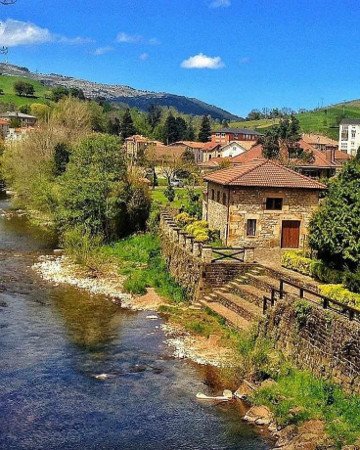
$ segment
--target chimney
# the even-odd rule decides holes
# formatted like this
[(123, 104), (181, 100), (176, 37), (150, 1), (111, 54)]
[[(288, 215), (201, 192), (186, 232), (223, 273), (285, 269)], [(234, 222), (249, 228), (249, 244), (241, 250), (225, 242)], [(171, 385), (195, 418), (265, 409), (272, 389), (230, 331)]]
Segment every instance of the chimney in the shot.
[(334, 163), (335, 161), (335, 153), (336, 147), (334, 146), (327, 145), (325, 151), (326, 160), (330, 163)]

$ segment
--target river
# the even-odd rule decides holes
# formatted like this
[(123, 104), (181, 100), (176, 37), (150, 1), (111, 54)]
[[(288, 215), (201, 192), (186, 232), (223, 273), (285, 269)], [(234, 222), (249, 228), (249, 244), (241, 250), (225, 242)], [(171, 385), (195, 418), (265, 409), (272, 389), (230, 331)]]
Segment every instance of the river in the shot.
[[(85, 449), (124, 450), (159, 450), (186, 449), (227, 450), (268, 449), (270, 444), (260, 436), (255, 429), (241, 421), (243, 408), (240, 402), (212, 405), (195, 400), (197, 391), (218, 394), (220, 387), (214, 382), (216, 369), (198, 365), (190, 361), (173, 359), (170, 348), (164, 343), (165, 337), (160, 328), (161, 320), (146, 320), (147, 312), (134, 312), (123, 309), (101, 296), (93, 296), (71, 287), (50, 285), (38, 278), (31, 268), (38, 256), (51, 252), (55, 242), (52, 236), (28, 224), (25, 217), (14, 216), (10, 218), (0, 217), (0, 448), (6, 450), (81, 450)], [(0, 199), (0, 210), (9, 210), (9, 201), (3, 194)], [(109, 376), (104, 382), (94, 377), (105, 372)]]

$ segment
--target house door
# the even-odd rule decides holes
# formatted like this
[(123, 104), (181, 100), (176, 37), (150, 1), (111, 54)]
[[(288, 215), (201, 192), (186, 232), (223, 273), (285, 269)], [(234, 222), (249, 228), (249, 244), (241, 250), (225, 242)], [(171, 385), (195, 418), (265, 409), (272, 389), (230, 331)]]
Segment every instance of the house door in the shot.
[(300, 221), (285, 220), (287, 221), (282, 221), (282, 225), (281, 248), (299, 248), (300, 226)]

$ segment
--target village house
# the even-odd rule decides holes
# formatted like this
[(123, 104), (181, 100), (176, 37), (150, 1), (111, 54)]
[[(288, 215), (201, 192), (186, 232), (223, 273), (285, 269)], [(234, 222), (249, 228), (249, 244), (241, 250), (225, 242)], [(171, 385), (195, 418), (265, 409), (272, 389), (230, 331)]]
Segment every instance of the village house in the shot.
[(332, 139), (322, 135), (311, 133), (303, 133), (302, 136), (302, 140), (313, 147), (319, 150), (324, 151), (325, 151), (330, 148), (333, 148), (337, 150), (339, 149), (338, 144), (338, 142)]
[(360, 119), (353, 119), (344, 119), (340, 122), (339, 133), (339, 149), (355, 157), (357, 151), (360, 146)]
[(7, 113), (2, 113), (0, 114), (0, 118), (9, 120), (14, 119), (19, 119), (21, 127), (34, 127), (38, 119), (34, 116), (26, 114), (19, 112), (5, 112)]
[(134, 135), (125, 139), (124, 145), (126, 154), (130, 161), (135, 162), (144, 155), (147, 149), (152, 146), (158, 145), (162, 145), (162, 143), (158, 141), (150, 139), (144, 136), (140, 135)]
[[(281, 162), (285, 165), (287, 165), (304, 175), (319, 179), (332, 177), (340, 170), (343, 164), (351, 158), (351, 156), (338, 150), (333, 146), (326, 146), (326, 150), (322, 151), (315, 148), (302, 139), (291, 148), (283, 148), (281, 152)], [(256, 144), (250, 149), (237, 156), (223, 160), (222, 158), (217, 158), (199, 165), (204, 172), (215, 170), (222, 166), (226, 165), (225, 160), (228, 165), (237, 166), (248, 163), (254, 160), (263, 158), (263, 149), (261, 144)]]
[(256, 142), (261, 135), (262, 134), (258, 132), (253, 130), (248, 129), (232, 128), (224, 128), (219, 130), (211, 132), (211, 142), (218, 144), (222, 146), (227, 144), (233, 141), (249, 141)]
[(215, 171), (204, 176), (207, 186), (203, 207), (203, 218), (208, 221), (210, 229), (220, 230), (220, 237), (225, 245), (236, 247), (255, 247), (254, 254), (257, 260), (270, 255), (276, 250), (305, 248), (310, 218), (319, 203), (319, 194), (327, 187), (321, 183), (296, 172), (271, 160), (257, 159), (240, 166)]

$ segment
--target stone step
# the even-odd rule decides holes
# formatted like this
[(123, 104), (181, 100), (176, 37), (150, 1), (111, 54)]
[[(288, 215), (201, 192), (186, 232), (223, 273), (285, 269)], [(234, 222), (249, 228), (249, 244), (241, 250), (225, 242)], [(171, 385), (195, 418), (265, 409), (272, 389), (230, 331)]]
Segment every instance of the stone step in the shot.
[(252, 323), (240, 316), (236, 313), (222, 304), (215, 302), (207, 302), (204, 300), (200, 300), (200, 302), (203, 306), (208, 308), (224, 318), (225, 322), (232, 327), (239, 330), (250, 330)]
[(280, 283), (279, 279), (266, 275), (256, 275), (249, 273), (248, 276), (248, 284), (250, 284), (255, 287), (264, 291), (266, 291), (266, 293), (270, 293), (272, 288), (279, 289), (280, 285)]
[(245, 319), (251, 321), (257, 320), (261, 317), (262, 313), (262, 309), (253, 303), (246, 300), (235, 294), (218, 290), (216, 290), (217, 298), (218, 302), (235, 312)]
[(261, 307), (263, 303), (263, 299), (264, 295), (269, 295), (269, 291), (264, 291), (250, 284), (245, 284), (235, 280), (226, 284), (226, 286), (229, 292), (239, 295), (242, 298), (252, 303), (254, 303), (258, 306)]

